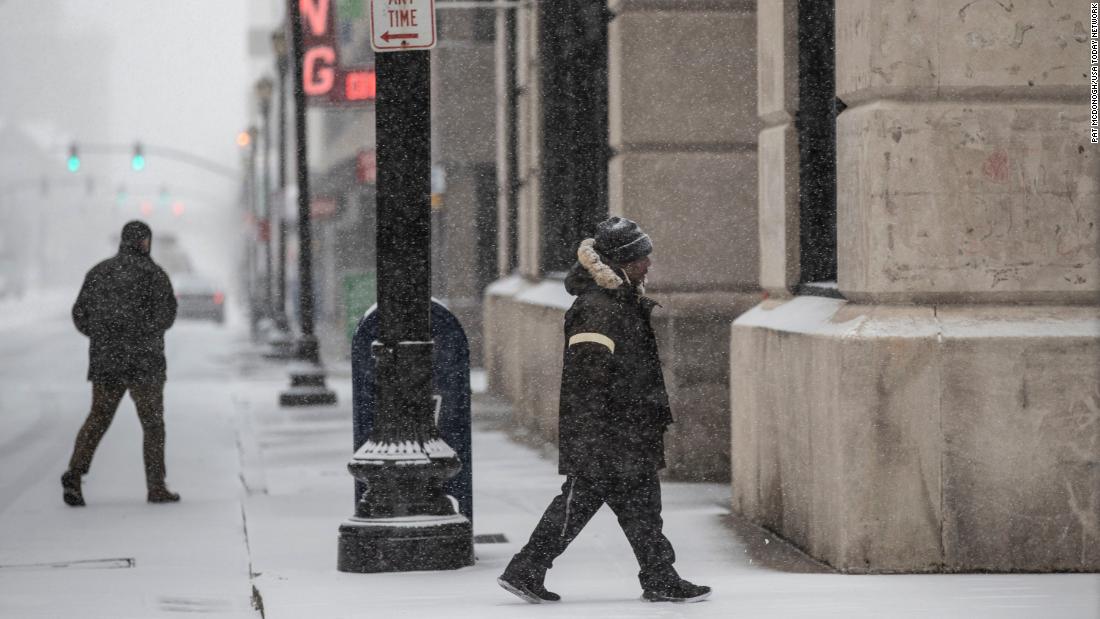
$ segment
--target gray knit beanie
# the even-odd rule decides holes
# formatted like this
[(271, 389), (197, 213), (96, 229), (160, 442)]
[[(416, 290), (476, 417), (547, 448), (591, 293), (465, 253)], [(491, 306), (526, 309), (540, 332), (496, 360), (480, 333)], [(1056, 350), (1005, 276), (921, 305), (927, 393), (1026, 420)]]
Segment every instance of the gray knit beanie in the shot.
[(642, 231), (636, 223), (628, 219), (616, 216), (612, 216), (597, 225), (595, 237), (595, 250), (607, 261), (621, 265), (636, 261), (650, 254), (653, 248), (650, 237)]

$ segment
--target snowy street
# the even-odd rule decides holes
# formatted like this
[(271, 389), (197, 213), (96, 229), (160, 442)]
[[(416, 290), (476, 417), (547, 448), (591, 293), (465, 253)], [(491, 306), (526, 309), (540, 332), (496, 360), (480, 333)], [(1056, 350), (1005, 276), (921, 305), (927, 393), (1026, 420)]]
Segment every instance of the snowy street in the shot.
[(182, 321), (168, 332), (166, 404), (168, 484), (184, 498), (178, 505), (145, 504), (139, 425), (130, 399), (124, 400), (84, 482), (85, 509), (64, 506), (58, 481), (89, 403), (86, 340), (73, 329), (68, 314), (72, 291), (59, 291), (0, 305), (0, 618), (150, 618), (192, 613), (216, 617), (264, 617), (268, 619), (379, 617), (966, 617), (1100, 618), (1100, 578), (1095, 574), (847, 576), (826, 571), (762, 531), (729, 519), (726, 485), (664, 483), (665, 528), (678, 553), (677, 567), (686, 578), (715, 588), (710, 600), (689, 606), (641, 602), (633, 556), (608, 509), (601, 511), (549, 573), (546, 586), (564, 597), (557, 605), (528, 606), (500, 589), (494, 581), (561, 485), (552, 454), (541, 454), (498, 431), (505, 405), (475, 395), (474, 426), (475, 534), (503, 536), (506, 541), (476, 544), (477, 565), (452, 572), (349, 574), (336, 572), (336, 529), (352, 511), (351, 478), (345, 470), (350, 448), (350, 369), (346, 362), (329, 363), (329, 384), (340, 396), (336, 408), (279, 409), (276, 395), (286, 384), (285, 365), (263, 360), (249, 343), (245, 326), (233, 316), (226, 327)]

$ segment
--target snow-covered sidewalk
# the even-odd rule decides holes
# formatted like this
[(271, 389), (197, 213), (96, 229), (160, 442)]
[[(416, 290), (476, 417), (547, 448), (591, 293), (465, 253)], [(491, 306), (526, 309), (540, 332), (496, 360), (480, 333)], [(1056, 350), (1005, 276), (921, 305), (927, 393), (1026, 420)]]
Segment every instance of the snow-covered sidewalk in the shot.
[(224, 331), (206, 325), (180, 324), (169, 334), (170, 379), (165, 390), (169, 484), (183, 495), (181, 504), (147, 505), (141, 447), (141, 429), (129, 397), (124, 399), (83, 483), (87, 507), (71, 508), (62, 503), (59, 477), (67, 462), (76, 433), (88, 410), (91, 391), (85, 379), (87, 342), (73, 331), (64, 307), (49, 306), (29, 328), (6, 331), (0, 354), (13, 362), (1, 371), (0, 467), (0, 617), (16, 619), (69, 617), (119, 619), (179, 616), (183, 612), (244, 619), (260, 616), (251, 606), (247, 548), (242, 523), (238, 452), (233, 414), (234, 375), (237, 364), (229, 355), (232, 347)]
[(237, 619), (540, 617), (806, 617), (1067, 618), (1100, 619), (1100, 575), (1008, 575), (844, 576), (824, 570), (766, 533), (729, 518), (726, 485), (665, 483), (664, 494), (666, 532), (678, 551), (677, 566), (685, 577), (715, 588), (710, 600), (692, 605), (651, 604), (640, 600), (633, 554), (610, 512), (602, 509), (550, 572), (547, 585), (565, 598), (560, 604), (529, 606), (499, 588), (494, 581), (511, 555), (518, 549), (561, 484), (554, 459), (511, 439), (501, 429), (510, 412), (505, 404), (475, 396), (474, 437), (475, 534), (503, 536), (505, 542), (476, 544), (477, 564), (447, 572), (346, 574), (336, 571), (337, 529), (353, 511), (352, 480), (345, 467), (351, 451), (350, 374), (346, 363), (330, 364), (329, 384), (340, 396), (335, 408), (279, 409), (277, 393), (288, 385), (285, 366), (262, 359), (243, 333), (203, 324), (182, 324), (168, 333), (169, 381), (166, 389), (168, 481), (184, 498), (176, 506), (144, 503), (140, 428), (130, 402), (125, 399), (84, 483), (88, 506), (77, 510), (63, 505), (58, 481), (89, 400), (85, 380), (86, 342), (72, 331), (62, 307), (27, 325), (6, 330), (0, 345), (0, 617), (18, 619), (69, 617), (113, 619), (167, 617), (188, 613)]
[(474, 397), (474, 522), (476, 535), (502, 534), (506, 542), (476, 544), (477, 564), (457, 571), (404, 573), (347, 574), (336, 571), (337, 528), (353, 510), (352, 479), (345, 468), (351, 451), (350, 393), (335, 379), (341, 400), (337, 408), (279, 409), (261, 402), (247, 403), (242, 428), (246, 494), (245, 509), (252, 570), (266, 619), (391, 617), (502, 618), (545, 616), (578, 618), (647, 617), (989, 617), (1100, 617), (1100, 578), (1096, 575), (989, 575), (845, 576), (823, 569), (764, 532), (728, 517), (728, 487), (716, 484), (664, 483), (665, 528), (678, 553), (677, 567), (686, 578), (715, 588), (711, 599), (691, 606), (641, 602), (634, 557), (611, 512), (603, 508), (548, 574), (547, 587), (563, 596), (561, 604), (527, 605), (499, 588), (495, 581), (512, 554), (524, 543), (545, 507), (561, 485), (554, 460), (511, 440), (499, 428), (508, 408), (485, 397)]

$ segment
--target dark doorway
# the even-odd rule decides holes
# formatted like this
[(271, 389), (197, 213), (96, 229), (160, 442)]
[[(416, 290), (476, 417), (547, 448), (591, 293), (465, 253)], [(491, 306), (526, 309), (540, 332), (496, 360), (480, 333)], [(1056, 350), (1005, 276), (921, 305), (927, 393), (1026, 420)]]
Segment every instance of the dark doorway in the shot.
[(838, 113), (835, 76), (835, 23), (834, 0), (798, 0), (798, 70), (799, 104), (796, 123), (799, 144), (800, 218), (800, 277), (798, 293), (839, 296), (837, 290), (836, 117)]

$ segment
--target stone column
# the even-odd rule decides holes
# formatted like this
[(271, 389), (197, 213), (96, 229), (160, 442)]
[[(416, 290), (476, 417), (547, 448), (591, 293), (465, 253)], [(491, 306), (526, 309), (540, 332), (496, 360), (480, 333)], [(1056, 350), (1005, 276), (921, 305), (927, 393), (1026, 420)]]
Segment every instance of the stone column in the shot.
[(756, 37), (758, 42), (757, 91), (758, 114), (764, 127), (759, 134), (758, 157), (758, 189), (759, 193), (758, 232), (760, 251), (760, 286), (773, 298), (789, 297), (799, 281), (799, 154), (795, 117), (798, 107), (798, 57), (797, 0), (762, 0), (757, 7), (757, 28)]
[(518, 219), (519, 235), (517, 247), (519, 270), (524, 277), (534, 280), (541, 276), (540, 261), (540, 211), (539, 170), (542, 121), (540, 103), (538, 37), (538, 12), (534, 6), (524, 6), (516, 10), (517, 28), (516, 55), (517, 85), (516, 103), (517, 107), (517, 134), (519, 190)]
[[(850, 107), (838, 117), (838, 286), (846, 300), (800, 297), (767, 301), (734, 322), (731, 387), (745, 396), (733, 401), (733, 508), (770, 527), (817, 557), (844, 571), (1095, 571), (1100, 569), (1100, 272), (1097, 229), (1100, 152), (1088, 141), (1087, 3), (1059, 0), (1042, 3), (969, 2), (965, 0), (845, 0), (836, 4), (837, 94)], [(766, 227), (791, 220), (789, 136), (778, 137), (784, 122), (761, 78), (761, 117), (774, 125), (761, 133), (761, 238), (792, 239)], [(760, 29), (792, 36), (788, 16), (798, 3), (776, 0), (760, 7)], [(793, 254), (779, 252), (762, 261), (762, 280), (769, 291), (789, 288), (792, 270), (768, 267)], [(786, 68), (793, 51), (784, 44), (781, 63), (762, 51), (759, 66), (783, 89), (792, 82)]]
[(613, 0), (608, 4), (615, 15), (609, 30), (609, 114), (611, 147), (616, 151), (609, 169), (610, 213), (635, 219), (651, 235), (655, 247), (648, 292), (664, 305), (653, 314), (676, 422), (666, 438), (669, 472), (675, 477), (718, 481), (728, 478), (729, 444), (728, 332), (731, 320), (759, 300), (756, 207), (756, 140), (759, 123), (755, 113), (755, 2), (744, 0)]

